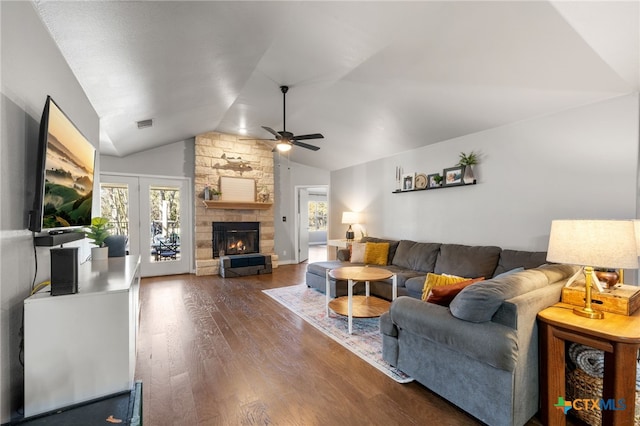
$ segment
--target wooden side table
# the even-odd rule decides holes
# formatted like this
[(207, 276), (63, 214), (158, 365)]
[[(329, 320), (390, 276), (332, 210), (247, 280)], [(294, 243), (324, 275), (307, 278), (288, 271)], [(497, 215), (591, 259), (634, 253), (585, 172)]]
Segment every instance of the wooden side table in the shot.
[(366, 298), (371, 297), (369, 289), (370, 281), (377, 281), (392, 278), (392, 301), (397, 297), (397, 278), (396, 274), (388, 270), (381, 268), (365, 266), (355, 266), (351, 267), (342, 267), (331, 270), (327, 269), (326, 274), (326, 284), (325, 288), (326, 300), (326, 315), (329, 316), (330, 293), (330, 277), (339, 280), (348, 280), (348, 303), (347, 307), (348, 325), (348, 332), (352, 335), (353, 305), (353, 286), (358, 282), (365, 282)]
[(585, 318), (572, 313), (573, 305), (558, 303), (538, 313), (540, 333), (541, 401), (542, 423), (549, 426), (566, 425), (566, 417), (562, 409), (556, 406), (559, 397), (565, 397), (565, 341), (580, 343), (604, 351), (603, 399), (624, 400), (626, 408), (622, 410), (607, 409), (602, 411), (602, 425), (621, 426), (634, 426), (635, 408), (636, 359), (640, 345), (640, 310), (629, 316), (605, 313), (605, 318), (600, 320)]

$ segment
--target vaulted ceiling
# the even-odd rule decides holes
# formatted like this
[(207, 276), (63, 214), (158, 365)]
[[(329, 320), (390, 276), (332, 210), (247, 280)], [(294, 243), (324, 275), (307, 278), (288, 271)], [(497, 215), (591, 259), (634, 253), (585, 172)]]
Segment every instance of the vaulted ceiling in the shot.
[[(296, 147), (289, 153), (291, 160), (330, 171), (460, 136), (638, 91), (640, 87), (640, 1), (530, 1), (354, 2), (226, 1), (104, 1), (68, 2), (43, 0), (33, 3), (101, 119), (100, 153), (121, 156), (183, 140), (211, 130), (239, 135), (244, 129), (251, 137), (270, 138), (261, 125), (283, 131), (282, 95), (279, 86), (288, 84), (286, 129), (296, 134), (322, 133), (326, 139), (310, 142), (322, 148), (315, 152)], [(138, 129), (136, 121), (154, 119), (152, 128)]]

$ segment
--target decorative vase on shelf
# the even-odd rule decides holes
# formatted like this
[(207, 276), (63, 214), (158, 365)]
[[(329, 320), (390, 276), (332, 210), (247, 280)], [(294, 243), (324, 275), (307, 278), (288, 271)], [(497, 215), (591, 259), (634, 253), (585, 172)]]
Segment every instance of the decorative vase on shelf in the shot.
[(264, 203), (269, 202), (270, 195), (266, 187), (263, 187), (261, 191), (258, 194), (258, 201)]
[(473, 184), (475, 181), (475, 177), (473, 173), (472, 166), (468, 165), (464, 166), (464, 170), (463, 181), (466, 184)]

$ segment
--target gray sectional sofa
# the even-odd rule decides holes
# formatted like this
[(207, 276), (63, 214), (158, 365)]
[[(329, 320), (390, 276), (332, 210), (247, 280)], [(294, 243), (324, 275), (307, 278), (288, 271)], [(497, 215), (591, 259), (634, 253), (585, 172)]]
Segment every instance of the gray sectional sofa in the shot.
[[(383, 337), (383, 358), (430, 389), (488, 425), (523, 425), (537, 412), (539, 404), (537, 312), (559, 301), (563, 285), (577, 271), (574, 267), (563, 265), (545, 265), (545, 252), (527, 252), (501, 249), (497, 247), (382, 240), (370, 238), (365, 241), (390, 243), (388, 265), (383, 267), (398, 274), (398, 297), (391, 305), (390, 311), (380, 317), (380, 330)], [(420, 300), (425, 278), (428, 272), (449, 274), (472, 278), (483, 277), (487, 278), (463, 289), (447, 307)], [(348, 253), (342, 252), (342, 260), (309, 264), (306, 277), (308, 286), (324, 291), (326, 269), (354, 265), (348, 261)], [(371, 283), (371, 294), (390, 299), (392, 284), (388, 281)], [(331, 281), (331, 296), (346, 294), (346, 283)]]

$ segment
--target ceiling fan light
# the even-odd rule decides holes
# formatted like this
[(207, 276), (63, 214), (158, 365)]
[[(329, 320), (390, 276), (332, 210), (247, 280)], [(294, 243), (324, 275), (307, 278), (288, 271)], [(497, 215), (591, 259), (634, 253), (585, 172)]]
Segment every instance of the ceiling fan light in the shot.
[(291, 150), (292, 147), (290, 143), (284, 142), (278, 142), (276, 146), (277, 150), (281, 152), (287, 152), (287, 151)]

